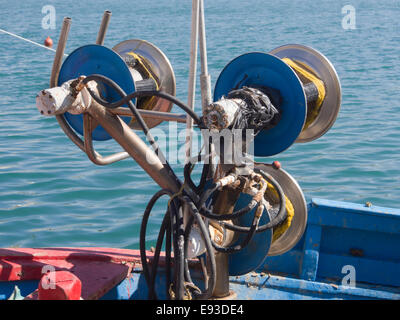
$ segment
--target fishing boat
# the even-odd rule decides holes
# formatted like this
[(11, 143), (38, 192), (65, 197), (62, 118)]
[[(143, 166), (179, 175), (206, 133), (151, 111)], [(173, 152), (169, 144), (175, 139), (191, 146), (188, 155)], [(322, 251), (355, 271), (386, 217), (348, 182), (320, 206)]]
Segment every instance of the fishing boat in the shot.
[[(341, 93), (340, 81), (332, 64), (323, 54), (312, 48), (296, 44), (284, 45), (270, 51), (244, 53), (228, 63), (219, 75), (212, 98), (207, 64), (203, 1), (193, 0), (188, 105), (177, 99), (174, 72), (168, 59), (162, 51), (149, 41), (138, 39), (125, 40), (110, 49), (103, 46), (111, 12), (104, 13), (96, 42), (76, 49), (62, 61), (72, 19), (64, 19), (53, 64), (49, 88), (41, 90), (35, 97), (40, 114), (55, 117), (65, 134), (97, 165), (106, 165), (131, 157), (162, 188), (150, 200), (143, 216), (140, 233), (140, 250), (91, 247), (0, 248), (0, 300), (139, 300), (152, 299), (175, 300), (219, 300), (400, 299), (400, 209), (314, 198), (307, 203), (299, 184), (277, 161), (270, 163), (255, 162), (251, 156), (267, 157), (279, 154), (295, 143), (307, 143), (324, 135), (333, 125), (340, 109)], [(164, 120), (186, 124), (187, 131), (184, 182), (176, 176), (150, 131)], [(169, 200), (154, 249), (146, 248), (147, 225), (153, 205), (163, 196)], [(193, 112), (198, 42), (200, 47), (201, 70), (202, 116)], [(106, 141), (111, 139), (119, 143), (125, 151), (104, 157), (94, 149), (93, 141)], [(198, 155), (192, 155), (191, 134), (194, 127), (201, 130), (205, 149)], [(195, 164), (204, 167), (197, 185), (190, 176)], [(173, 103), (181, 108), (186, 114), (170, 113)], [(143, 130), (150, 147), (133, 131)]]

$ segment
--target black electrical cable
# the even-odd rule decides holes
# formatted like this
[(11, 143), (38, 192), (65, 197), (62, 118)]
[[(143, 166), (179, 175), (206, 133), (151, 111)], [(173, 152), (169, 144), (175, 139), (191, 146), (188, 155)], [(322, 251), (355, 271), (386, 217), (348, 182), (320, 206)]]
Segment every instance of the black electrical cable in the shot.
[(150, 276), (149, 287), (148, 298), (151, 300), (156, 299), (155, 286), (158, 264), (161, 251), (161, 247), (164, 239), (164, 236), (166, 232), (167, 226), (170, 222), (170, 218), (169, 211), (164, 216), (160, 229), (156, 244), (156, 246), (153, 258), (151, 265), (152, 266), (152, 270)]
[[(107, 108), (114, 109), (128, 103), (135, 98), (144, 97), (157, 96), (161, 98), (165, 99), (173, 103), (179, 107), (191, 116), (198, 127), (203, 127), (203, 124), (199, 116), (188, 106), (179, 100), (175, 97), (167, 93), (160, 91), (136, 91), (130, 94), (126, 94), (118, 101), (111, 103), (105, 100), (100, 97), (87, 86), (88, 91), (94, 100)], [(97, 81), (99, 80), (109, 85), (115, 89), (118, 85), (111, 79), (102, 75), (98, 74), (94, 74), (86, 77), (81, 83), (86, 84), (92, 80)]]
[[(171, 283), (171, 235), (172, 231), (171, 224), (171, 217), (170, 220), (168, 224), (167, 223), (166, 234), (165, 255), (165, 259), (166, 287), (165, 286), (166, 292), (166, 296), (169, 300), (170, 298), (169, 287)], [(170, 214), (169, 217), (171, 216)]]
[[(184, 247), (184, 239), (183, 216), (183, 212), (182, 207), (180, 204), (176, 209), (176, 214), (174, 217), (174, 225), (175, 229), (174, 236), (175, 234), (174, 249), (174, 257), (175, 265), (174, 263), (175, 273), (175, 295), (177, 300), (182, 300), (184, 297), (184, 264), (185, 266), (184, 260), (185, 256)], [(177, 198), (174, 202), (180, 202)]]
[[(140, 253), (143, 272), (145, 279), (148, 284), (150, 293), (152, 291), (150, 286), (151, 280), (148, 265), (145, 246), (146, 232), (148, 221), (151, 211), (154, 205), (158, 199), (165, 195), (172, 196), (172, 192), (165, 189), (159, 191), (155, 194), (153, 196), (148, 203), (144, 212), (141, 225), (140, 232)], [(157, 255), (155, 251), (154, 257)]]
[[(200, 199), (195, 202), (183, 191), (183, 196), (176, 197), (171, 191), (164, 189), (156, 193), (149, 202), (145, 210), (142, 221), (140, 233), (140, 252), (144, 275), (149, 287), (149, 298), (156, 298), (155, 283), (157, 267), (165, 235), (166, 245), (166, 265), (167, 296), (168, 298), (171, 281), (171, 239), (173, 243), (174, 257), (174, 294), (176, 299), (184, 299), (185, 279), (189, 282), (187, 286), (194, 288), (193, 294), (198, 299), (205, 299), (211, 297), (216, 284), (216, 264), (213, 250), (229, 253), (236, 252), (244, 248), (251, 240), (255, 233), (264, 231), (281, 223), (287, 217), (285, 197), (279, 184), (269, 175), (261, 171), (264, 178), (272, 183), (276, 189), (280, 198), (280, 209), (276, 218), (268, 224), (259, 227), (259, 217), (255, 214), (250, 228), (246, 227), (232, 226), (221, 221), (235, 219), (251, 211), (258, 203), (254, 200), (250, 201), (247, 206), (230, 214), (214, 214), (203, 205), (216, 191), (215, 185), (208, 191), (202, 193)], [(135, 98), (150, 96), (157, 96), (172, 102), (189, 114), (200, 128), (204, 128), (201, 119), (189, 107), (172, 96), (160, 91), (148, 91), (134, 92), (128, 95), (112, 80), (102, 75), (90, 75), (83, 80), (84, 85), (90, 81), (103, 82), (115, 90), (122, 98), (118, 101), (111, 103), (101, 98), (88, 87), (88, 91), (95, 101), (107, 108), (116, 108), (126, 104), (131, 110), (156, 153), (168, 171), (175, 179), (178, 185), (183, 185), (175, 174), (156, 143), (138, 110), (131, 100)], [(206, 246), (206, 250), (209, 263), (209, 277), (206, 273), (204, 277), (209, 279), (205, 287), (205, 292), (199, 293), (198, 288), (194, 286), (190, 274), (186, 253), (188, 239), (194, 220), (199, 228)], [(145, 242), (147, 225), (150, 213), (156, 201), (164, 195), (170, 196), (169, 207), (161, 225), (152, 262), (152, 269), (150, 274), (146, 256)], [(210, 238), (209, 230), (203, 221), (203, 217), (219, 221), (228, 229), (248, 233), (241, 244), (227, 248), (216, 245)], [(194, 184), (190, 176), (191, 167), (187, 165), (184, 170), (185, 180), (189, 187), (188, 193), (200, 193), (204, 187), (212, 166), (207, 162), (203, 167), (202, 175), (198, 187)], [(188, 226), (184, 230), (183, 223), (183, 215), (182, 211), (183, 205), (187, 205), (191, 214)], [(211, 140), (208, 145), (210, 148)]]
[(216, 282), (216, 263), (212, 245), (208, 229), (205, 224), (195, 204), (191, 200), (186, 197), (183, 197), (189, 208), (189, 212), (193, 215), (198, 226), (203, 236), (203, 240), (205, 241), (206, 251), (208, 255), (210, 261), (209, 280), (208, 284), (206, 288), (206, 291), (199, 295), (195, 295), (197, 299), (207, 299), (212, 296), (212, 294), (215, 288)]
[[(211, 155), (209, 154), (205, 156), (201, 156), (200, 153), (197, 157), (190, 159), (190, 161), (184, 165), (184, 178), (185, 182), (189, 185), (189, 187), (197, 193), (201, 193), (203, 190), (207, 181), (208, 175), (210, 171), (211, 167), (211, 162), (210, 164), (211, 159)], [(198, 186), (196, 186), (191, 177), (192, 166), (193, 166), (198, 162), (202, 161), (203, 159), (206, 163), (204, 164), (200, 180)]]
[[(115, 108), (127, 102), (130, 109), (138, 121), (150, 143), (159, 157), (161, 152), (153, 137), (149, 133), (149, 129), (141, 116), (131, 101), (132, 98), (142, 96), (161, 96), (175, 103), (191, 115), (199, 126), (201, 122), (194, 112), (175, 98), (158, 92), (136, 93), (131, 94), (130, 97), (112, 80), (102, 75), (92, 75), (85, 78), (84, 84), (92, 80), (105, 83), (112, 87), (123, 99), (116, 103), (111, 104), (97, 96), (93, 91), (88, 88), (90, 94), (97, 102), (106, 107), (111, 108)], [(146, 228), (149, 216), (155, 202), (162, 196), (167, 194), (172, 198), (172, 193), (167, 190), (161, 190), (152, 197), (145, 211), (141, 226), (140, 239), (140, 249), (142, 265), (145, 278), (149, 286), (149, 295), (151, 298), (155, 297), (154, 287), (156, 271), (156, 264), (158, 261), (165, 231), (170, 229), (166, 225), (166, 215), (161, 226), (153, 259), (153, 266), (151, 276), (149, 273), (146, 256), (145, 245), (145, 240)], [(171, 203), (169, 214), (172, 224), (174, 246), (175, 274), (174, 280), (175, 280), (176, 299), (183, 299), (184, 259), (185, 255), (184, 248), (183, 218), (180, 204), (174, 209), (175, 198)], [(202, 231), (209, 246), (208, 250), (212, 250), (210, 239), (207, 239), (207, 234), (203, 227)], [(180, 182), (167, 162), (165, 161), (167, 169), (175, 176), (176, 180)], [(215, 284), (215, 271), (210, 281)], [(215, 260), (211, 259), (211, 263), (214, 263), (215, 270)], [(195, 207), (194, 203), (190, 201), (191, 206)], [(210, 295), (207, 291), (205, 295)]]

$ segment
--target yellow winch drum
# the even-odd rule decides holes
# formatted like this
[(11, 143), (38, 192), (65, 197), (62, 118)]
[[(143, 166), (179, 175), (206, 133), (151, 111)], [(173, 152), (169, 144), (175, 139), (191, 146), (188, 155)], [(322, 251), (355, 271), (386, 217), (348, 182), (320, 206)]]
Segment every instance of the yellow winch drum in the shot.
[[(341, 87), (338, 75), (335, 69), (329, 60), (322, 54), (316, 50), (306, 46), (295, 44), (290, 44), (276, 48), (268, 53), (281, 59), (293, 69), (303, 83), (303, 86), (312, 81), (317, 87), (323, 84), (323, 88), (319, 88), (319, 93), (323, 95), (322, 100), (307, 104), (307, 115), (305, 124), (300, 134), (295, 142), (301, 143), (305, 142), (309, 142), (318, 138), (325, 134), (331, 128), (335, 121), (339, 112), (341, 103)], [(319, 102), (321, 104), (316, 106)]]
[[(307, 221), (307, 205), (302, 191), (296, 180), (291, 175), (281, 168), (279, 169), (274, 168), (272, 164), (256, 163), (254, 168), (261, 170), (270, 175), (277, 181), (278, 181), (287, 198), (287, 208), (289, 203), (293, 211), (290, 223), (285, 226), (283, 230), (279, 230), (279, 237), (274, 237), (267, 255), (272, 256), (280, 255), (292, 249), (302, 237), (306, 227)], [(273, 231), (274, 233), (278, 231), (276, 227)], [(267, 189), (266, 196), (269, 191)]]
[[(111, 49), (116, 52), (122, 57), (129, 68), (136, 85), (139, 83), (146, 85), (146, 79), (148, 84), (148, 89), (159, 90), (174, 96), (176, 93), (176, 83), (173, 69), (168, 59), (160, 49), (148, 41), (137, 39), (132, 39), (121, 42)], [(153, 96), (155, 97), (144, 98), (138, 99), (137, 104), (138, 109), (165, 112), (169, 112), (172, 107), (172, 102)], [(144, 120), (149, 128), (153, 128), (163, 121), (159, 119), (147, 119)], [(134, 117), (129, 125), (134, 129), (140, 129)], [(146, 90), (145, 87), (140, 90)]]

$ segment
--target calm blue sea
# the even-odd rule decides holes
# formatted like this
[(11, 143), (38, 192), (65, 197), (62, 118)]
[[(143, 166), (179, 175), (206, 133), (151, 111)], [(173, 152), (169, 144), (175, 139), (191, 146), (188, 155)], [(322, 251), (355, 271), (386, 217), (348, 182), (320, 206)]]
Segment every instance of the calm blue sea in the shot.
[[(371, 202), (376, 205), (400, 208), (400, 56), (400, 1), (378, 1), (274, 0), (270, 1), (254, 0), (205, 0), (205, 5), (209, 67), (213, 87), (222, 68), (233, 58), (248, 51), (269, 51), (278, 46), (290, 43), (298, 43), (314, 47), (326, 55), (335, 66), (341, 80), (343, 99), (340, 115), (332, 129), (319, 140), (306, 144), (296, 144), (282, 154), (264, 161), (280, 160), (285, 169), (297, 179), (307, 198), (316, 197), (360, 203)], [(54, 53), (0, 33), (0, 246), (26, 247), (37, 246), (99, 246), (129, 248), (138, 248), (138, 234), (143, 210), (151, 195), (159, 189), (137, 164), (128, 160), (105, 167), (95, 166), (63, 133), (55, 119), (41, 116), (35, 106), (35, 93), (48, 86)], [(72, 26), (66, 52), (70, 52), (79, 46), (94, 42), (104, 10), (112, 10), (112, 17), (105, 44), (109, 47), (129, 38), (145, 39), (155, 44), (165, 52), (174, 68), (177, 82), (177, 95), (183, 102), (187, 100), (190, 30), (191, 0), (153, 1), (116, 1), (106, 0), (71, 2), (67, 1), (1, 0), (0, 28), (41, 43), (49, 35), (56, 44), (63, 17), (72, 16)], [(342, 28), (342, 7), (349, 4), (356, 8), (356, 29), (346, 30)], [(42, 29), (42, 8), (46, 5), (53, 5), (56, 10), (56, 30)], [(158, 205), (150, 224), (151, 239), (155, 239), (165, 202)], [(102, 142), (95, 145), (104, 153), (118, 150), (116, 143)], [(200, 111), (200, 97), (198, 93), (196, 110)]]

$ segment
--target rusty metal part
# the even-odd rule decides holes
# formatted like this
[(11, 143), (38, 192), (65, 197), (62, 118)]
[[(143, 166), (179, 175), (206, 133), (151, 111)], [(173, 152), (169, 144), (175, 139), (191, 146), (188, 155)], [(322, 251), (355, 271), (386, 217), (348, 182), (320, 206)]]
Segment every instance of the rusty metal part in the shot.
[(241, 104), (243, 101), (239, 99), (224, 99), (224, 98), (220, 100), (211, 104), (206, 107), (203, 113), (204, 124), (211, 130), (220, 131), (229, 127), (234, 121)]
[[(218, 298), (229, 296), (230, 292), (229, 287), (229, 274), (228, 259), (229, 255), (225, 253), (216, 252), (216, 263), (217, 267), (216, 276), (216, 285), (213, 293), (213, 297)], [(221, 190), (214, 206), (214, 212), (218, 214), (219, 213), (232, 213), (234, 209), (235, 204), (241, 192), (239, 188), (234, 189), (230, 186), (226, 186)], [(234, 241), (235, 233), (229, 230), (223, 230), (224, 237), (222, 240), (222, 244), (228, 246)]]
[(225, 253), (218, 252), (217, 251), (215, 255), (216, 265), (216, 276), (217, 274), (215, 288), (213, 292), (213, 298), (224, 298), (230, 295), (229, 282), (229, 272), (228, 263), (229, 255)]
[[(36, 103), (38, 108), (41, 113), (48, 116), (64, 114), (66, 112), (73, 114), (80, 114), (86, 111), (90, 106), (92, 99), (85, 87), (82, 83), (83, 77), (63, 83), (60, 87), (54, 87), (49, 89), (41, 90), (36, 97)], [(87, 84), (91, 89), (95, 89), (95, 82)]]
[(232, 173), (220, 179), (216, 182), (217, 187), (220, 188), (224, 187), (225, 186), (234, 184), (237, 180), (237, 176), (233, 173)]

